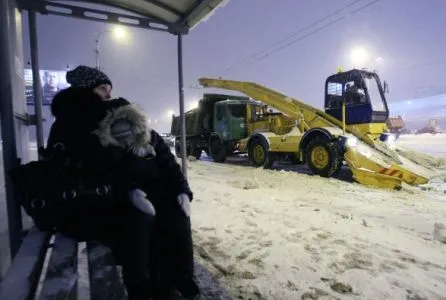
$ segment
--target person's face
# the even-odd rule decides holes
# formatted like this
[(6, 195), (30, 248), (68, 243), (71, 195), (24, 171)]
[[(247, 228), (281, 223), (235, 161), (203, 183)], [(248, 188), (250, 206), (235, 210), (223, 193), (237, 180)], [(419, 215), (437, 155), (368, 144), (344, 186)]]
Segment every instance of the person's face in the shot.
[(57, 87), (58, 81), (58, 79), (57, 74), (51, 72), (47, 72), (49, 73), (46, 73), (46, 82), (48, 86), (53, 87)]
[(111, 93), (112, 89), (111, 85), (107, 84), (102, 84), (93, 89), (93, 92), (100, 96), (103, 101), (106, 101), (111, 99)]

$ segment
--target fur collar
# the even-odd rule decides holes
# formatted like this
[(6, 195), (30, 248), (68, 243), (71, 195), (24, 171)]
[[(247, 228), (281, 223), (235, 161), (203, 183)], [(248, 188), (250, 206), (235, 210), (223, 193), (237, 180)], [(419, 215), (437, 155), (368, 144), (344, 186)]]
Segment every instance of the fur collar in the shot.
[(151, 129), (148, 124), (148, 119), (142, 110), (134, 104), (129, 104), (110, 110), (107, 114), (105, 118), (100, 121), (98, 129), (97, 129), (92, 132), (99, 137), (100, 141), (103, 146), (108, 146), (112, 145), (127, 148), (134, 154), (139, 156), (144, 157), (150, 154), (154, 155), (156, 154), (154, 148), (151, 144)]

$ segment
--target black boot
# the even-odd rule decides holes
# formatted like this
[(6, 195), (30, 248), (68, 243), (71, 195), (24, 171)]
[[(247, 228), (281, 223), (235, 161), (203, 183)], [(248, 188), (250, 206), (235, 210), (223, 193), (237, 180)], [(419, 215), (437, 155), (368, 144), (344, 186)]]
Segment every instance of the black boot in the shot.
[(188, 299), (196, 299), (194, 298), (200, 295), (200, 291), (199, 287), (193, 278), (188, 278), (188, 279), (184, 279), (179, 282), (176, 286), (177, 290), (181, 294), (183, 298)]
[(149, 281), (142, 281), (144, 282), (127, 287), (128, 300), (150, 300), (154, 296), (152, 283)]
[(157, 300), (170, 300), (172, 299), (174, 294), (173, 291), (174, 290), (159, 288), (161, 289), (156, 289), (152, 298), (150, 299)]

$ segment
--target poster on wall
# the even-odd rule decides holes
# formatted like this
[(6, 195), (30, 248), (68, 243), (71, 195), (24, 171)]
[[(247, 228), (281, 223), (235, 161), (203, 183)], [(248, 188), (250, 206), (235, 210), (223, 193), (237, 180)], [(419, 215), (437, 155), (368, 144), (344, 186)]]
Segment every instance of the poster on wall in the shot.
[[(50, 105), (53, 98), (55, 94), (59, 91), (68, 87), (69, 85), (66, 81), (66, 71), (54, 70), (40, 70), (40, 76), (42, 88), (43, 96), (42, 101), (42, 105)], [(32, 69), (25, 69), (24, 72), (26, 99), (27, 105), (34, 105), (33, 84)]]

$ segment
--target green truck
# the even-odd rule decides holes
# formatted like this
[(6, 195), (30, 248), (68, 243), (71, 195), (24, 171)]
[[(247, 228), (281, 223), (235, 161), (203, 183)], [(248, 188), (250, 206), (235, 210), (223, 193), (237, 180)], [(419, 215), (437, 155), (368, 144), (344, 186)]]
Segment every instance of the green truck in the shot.
[[(217, 162), (223, 162), (227, 156), (238, 153), (238, 142), (248, 136), (248, 131), (246, 119), (247, 113), (247, 106), (260, 106), (261, 104), (244, 96), (205, 93), (200, 101), (197, 108), (190, 110), (185, 113), (186, 123), (186, 150), (187, 156), (193, 156), (199, 159), (203, 150)], [(171, 133), (175, 138), (175, 152), (178, 157), (181, 157), (181, 145), (180, 141), (181, 131), (180, 116), (172, 116)]]

